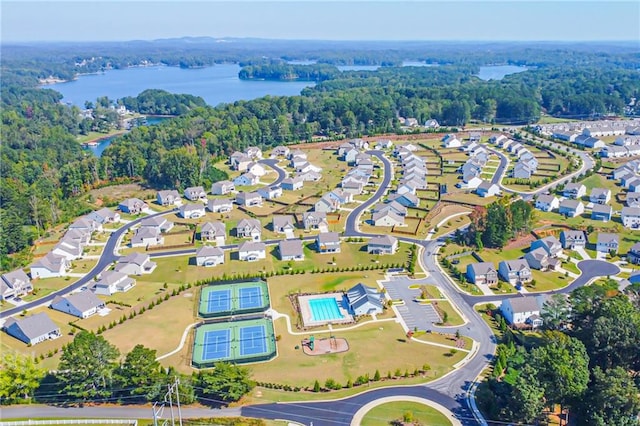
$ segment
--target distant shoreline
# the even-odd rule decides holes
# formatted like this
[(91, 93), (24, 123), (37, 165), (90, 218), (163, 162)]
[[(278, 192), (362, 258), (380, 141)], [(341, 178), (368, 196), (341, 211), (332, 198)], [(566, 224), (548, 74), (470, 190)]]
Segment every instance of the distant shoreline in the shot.
[(103, 141), (107, 139), (123, 135), (124, 134), (128, 133), (127, 129), (114, 133), (102, 136), (83, 142), (81, 142), (81, 145), (86, 147), (99, 144)]

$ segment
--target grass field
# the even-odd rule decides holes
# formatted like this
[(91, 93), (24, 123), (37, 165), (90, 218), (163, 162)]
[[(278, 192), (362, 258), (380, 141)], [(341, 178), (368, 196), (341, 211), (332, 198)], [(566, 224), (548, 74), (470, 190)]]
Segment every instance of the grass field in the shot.
[(423, 425), (436, 426), (446, 426), (452, 424), (450, 420), (444, 415), (435, 409), (426, 405), (415, 402), (400, 401), (383, 404), (375, 407), (366, 413), (361, 423), (361, 426), (386, 426), (395, 420), (403, 421), (403, 416), (410, 416), (413, 421)]

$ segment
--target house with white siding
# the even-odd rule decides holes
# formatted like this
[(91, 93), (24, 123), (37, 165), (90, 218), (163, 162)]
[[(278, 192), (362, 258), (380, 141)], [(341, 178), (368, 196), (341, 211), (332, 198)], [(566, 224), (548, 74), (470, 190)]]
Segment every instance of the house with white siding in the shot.
[(256, 242), (248, 241), (241, 244), (238, 249), (238, 256), (239, 260), (244, 261), (255, 261), (266, 258), (266, 245), (261, 242)]
[(100, 299), (90, 290), (84, 290), (84, 291), (73, 293), (67, 296), (56, 296), (49, 306), (53, 309), (84, 319), (93, 315), (106, 306), (105, 302)]
[(135, 280), (129, 277), (124, 273), (113, 270), (108, 270), (101, 273), (94, 287), (95, 294), (105, 295), (109, 296), (119, 292), (126, 292), (135, 286), (136, 282)]
[(22, 269), (19, 269), (2, 274), (0, 277), (0, 300), (4, 300), (15, 297), (20, 297), (33, 291), (33, 286), (29, 277)]
[(53, 322), (45, 312), (41, 312), (36, 314), (19, 319), (12, 317), (6, 320), (3, 326), (4, 331), (8, 334), (20, 340), (29, 345), (34, 345), (42, 342), (48, 340), (56, 339), (61, 337), (60, 327)]
[(201, 246), (196, 252), (196, 265), (199, 266), (212, 267), (224, 263), (225, 259), (224, 251), (220, 247), (205, 246)]
[(66, 258), (52, 253), (49, 253), (32, 264), (31, 264), (30, 269), (31, 279), (43, 278), (51, 278), (65, 276), (70, 268), (70, 263)]

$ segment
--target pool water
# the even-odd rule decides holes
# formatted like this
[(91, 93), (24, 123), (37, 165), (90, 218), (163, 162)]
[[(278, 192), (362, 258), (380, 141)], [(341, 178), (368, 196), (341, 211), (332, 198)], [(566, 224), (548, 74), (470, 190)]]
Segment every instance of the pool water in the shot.
[(309, 305), (311, 312), (313, 321), (319, 321), (340, 320), (345, 318), (340, 312), (337, 300), (334, 298), (319, 298), (309, 300)]

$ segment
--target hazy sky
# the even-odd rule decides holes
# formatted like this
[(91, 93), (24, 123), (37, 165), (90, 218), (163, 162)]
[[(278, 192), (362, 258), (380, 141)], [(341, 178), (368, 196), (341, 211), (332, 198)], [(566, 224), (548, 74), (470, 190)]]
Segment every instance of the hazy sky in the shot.
[(100, 1), (10, 1), (0, 0), (2, 42), (23, 41), (78, 41), (150, 39), (191, 36), (277, 38), (284, 39), (366, 40), (640, 40), (640, 0), (610, 1), (568, 0), (562, 1), (526, 1), (522, 0), (500, 1), (337, 1), (237, 1), (229, 2), (207, 1), (124, 1), (120, 0)]

